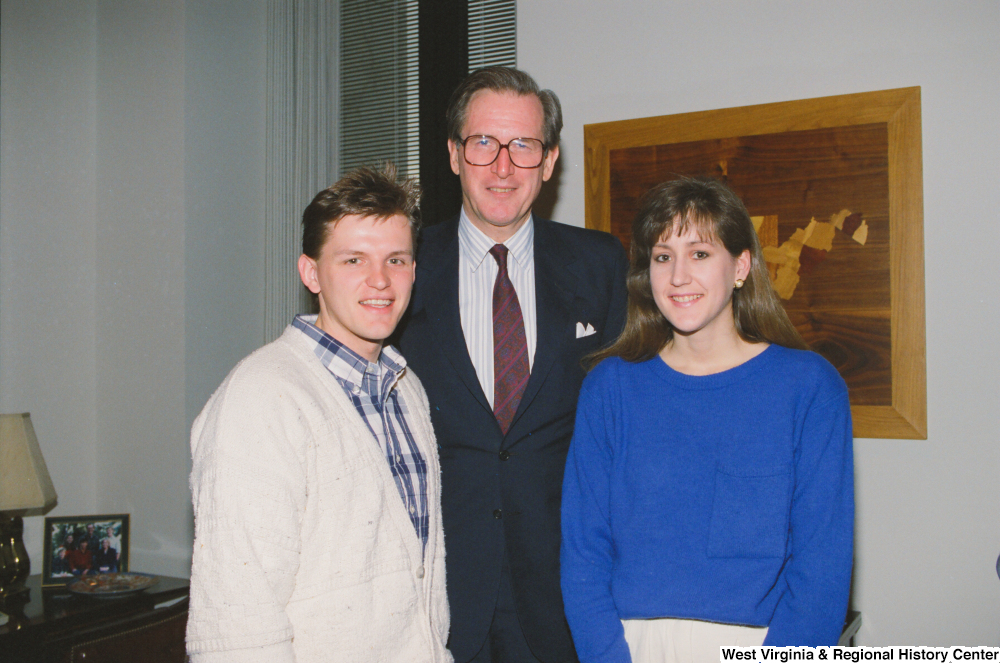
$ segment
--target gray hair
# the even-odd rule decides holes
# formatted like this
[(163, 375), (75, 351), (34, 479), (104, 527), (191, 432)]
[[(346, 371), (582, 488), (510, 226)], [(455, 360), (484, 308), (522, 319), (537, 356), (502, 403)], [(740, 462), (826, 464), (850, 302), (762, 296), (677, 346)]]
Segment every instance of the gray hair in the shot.
[(449, 138), (458, 144), (464, 138), (461, 134), (466, 122), (468, 107), (475, 94), (483, 89), (499, 93), (511, 93), (522, 96), (532, 95), (538, 98), (541, 103), (543, 111), (543, 140), (546, 151), (557, 146), (563, 122), (560, 102), (555, 93), (546, 89), (540, 89), (536, 81), (528, 74), (515, 68), (500, 66), (490, 66), (478, 70), (469, 75), (452, 94), (446, 115)]

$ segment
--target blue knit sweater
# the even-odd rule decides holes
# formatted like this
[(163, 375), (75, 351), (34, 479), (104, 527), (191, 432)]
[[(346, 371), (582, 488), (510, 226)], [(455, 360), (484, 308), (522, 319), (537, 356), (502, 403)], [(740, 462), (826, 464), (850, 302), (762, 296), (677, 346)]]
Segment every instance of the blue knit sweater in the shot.
[(583, 383), (565, 475), (562, 508), (561, 572), (565, 609), (581, 662), (630, 662), (620, 619), (673, 617), (769, 627), (766, 645), (835, 645), (845, 618), (851, 573), (854, 518), (852, 428), (846, 386), (834, 368), (819, 355), (772, 345), (752, 360), (716, 375), (691, 376), (675, 372), (658, 357), (638, 364), (610, 358), (595, 368)]

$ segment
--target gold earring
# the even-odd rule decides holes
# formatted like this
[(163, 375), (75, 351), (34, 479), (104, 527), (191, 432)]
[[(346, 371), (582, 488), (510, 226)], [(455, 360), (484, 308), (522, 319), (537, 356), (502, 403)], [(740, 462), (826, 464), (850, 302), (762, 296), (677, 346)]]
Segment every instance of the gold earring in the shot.
[(735, 284), (735, 289), (739, 289), (742, 288), (745, 282), (743, 279), (736, 279)]

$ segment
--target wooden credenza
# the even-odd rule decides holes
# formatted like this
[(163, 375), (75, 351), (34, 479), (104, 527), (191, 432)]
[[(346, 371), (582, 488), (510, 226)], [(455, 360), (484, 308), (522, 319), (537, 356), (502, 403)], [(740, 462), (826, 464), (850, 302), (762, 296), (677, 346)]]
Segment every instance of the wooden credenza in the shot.
[(184, 635), (187, 618), (189, 579), (159, 576), (159, 583), (147, 590), (124, 598), (96, 598), (72, 594), (61, 588), (40, 588), (40, 576), (30, 576), (26, 583), (27, 592), (6, 599), (0, 609), (10, 616), (10, 621), (0, 628), (0, 663), (88, 663), (93, 660), (108, 663), (139, 661), (151, 663), (182, 663), (185, 659)]

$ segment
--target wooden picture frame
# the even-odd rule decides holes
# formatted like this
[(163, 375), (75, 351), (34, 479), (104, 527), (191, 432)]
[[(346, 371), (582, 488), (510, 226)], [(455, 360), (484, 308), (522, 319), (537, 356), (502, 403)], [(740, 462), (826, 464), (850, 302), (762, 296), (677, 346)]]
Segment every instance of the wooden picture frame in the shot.
[[(129, 551), (129, 514), (112, 514), (108, 515), (49, 517), (44, 519), (42, 587), (63, 586), (85, 575), (128, 571)], [(74, 550), (78, 553), (84, 540), (88, 542), (85, 551), (91, 552), (88, 563), (85, 555), (78, 555), (82, 561), (72, 560)], [(67, 536), (73, 537), (67, 543)]]
[[(618, 235), (628, 247), (629, 224), (640, 194), (654, 184), (682, 175), (712, 175), (730, 182), (758, 224), (763, 218), (771, 236), (771, 247), (794, 241), (796, 229), (821, 226), (839, 243), (811, 253), (824, 263), (801, 278), (801, 294), (782, 292), (789, 315), (811, 346), (832, 361), (849, 384), (855, 438), (926, 439), (926, 368), (920, 87), (907, 88), (585, 125), (586, 226)], [(835, 234), (836, 212), (829, 203), (843, 199), (845, 208), (852, 197), (864, 200), (871, 218), (871, 226), (856, 209), (850, 229), (866, 224), (862, 237), (849, 234), (842, 214)], [(808, 210), (809, 197), (826, 200), (827, 209)]]

